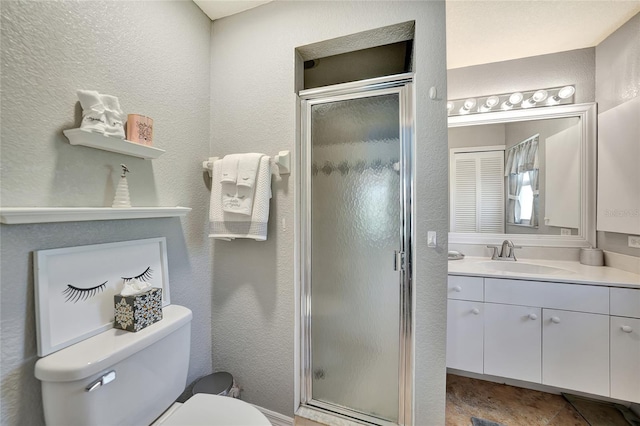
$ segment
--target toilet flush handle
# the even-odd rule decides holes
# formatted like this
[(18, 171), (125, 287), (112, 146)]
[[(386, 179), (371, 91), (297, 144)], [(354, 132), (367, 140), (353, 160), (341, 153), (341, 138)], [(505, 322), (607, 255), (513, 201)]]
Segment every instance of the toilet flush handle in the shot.
[(116, 374), (115, 370), (112, 370), (102, 376), (95, 381), (93, 382), (84, 389), (88, 392), (89, 392), (93, 391), (104, 385), (105, 385), (116, 379)]

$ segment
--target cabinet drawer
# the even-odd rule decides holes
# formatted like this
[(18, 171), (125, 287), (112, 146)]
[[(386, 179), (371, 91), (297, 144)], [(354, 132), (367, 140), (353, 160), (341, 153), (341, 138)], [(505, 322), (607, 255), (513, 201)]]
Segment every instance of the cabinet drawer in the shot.
[(517, 305), (531, 306), (601, 314), (609, 314), (609, 288), (605, 287), (571, 284), (542, 282), (518, 280), (485, 278), (485, 301), (490, 302)]
[(477, 301), (483, 301), (484, 295), (484, 288), (483, 284), (484, 278), (480, 277), (456, 276), (448, 276), (448, 298), (453, 299)]
[(610, 288), (610, 309), (611, 315), (636, 318), (640, 318), (640, 290), (623, 288)]

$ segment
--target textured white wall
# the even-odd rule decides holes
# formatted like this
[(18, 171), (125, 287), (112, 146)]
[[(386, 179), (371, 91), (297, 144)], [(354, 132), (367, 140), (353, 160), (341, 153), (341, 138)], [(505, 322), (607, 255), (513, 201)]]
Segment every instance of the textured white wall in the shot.
[(598, 112), (602, 113), (614, 107), (632, 99), (640, 95), (640, 13), (638, 13), (598, 45), (595, 50), (595, 81), (596, 98), (598, 105)]
[(448, 99), (456, 99), (495, 94), (534, 90), (540, 88), (556, 87), (571, 84), (576, 86), (575, 103), (594, 102), (595, 98), (595, 48), (586, 48), (575, 50), (506, 61), (453, 69), (448, 70)]
[[(199, 165), (209, 152), (209, 124), (210, 20), (191, 2), (24, 2), (2, 1), (2, 64), (1, 193), (3, 206), (110, 206), (118, 176), (119, 163), (126, 163), (132, 171), (129, 180), (133, 205), (141, 206), (188, 206), (194, 209), (185, 219), (134, 220), (30, 225), (1, 225), (1, 381), (2, 403), (0, 423), (4, 425), (43, 425), (40, 384), (33, 376), (36, 353), (32, 250), (163, 236), (167, 237), (172, 302), (193, 309), (190, 381), (211, 371), (211, 271), (210, 244), (207, 235), (208, 194)], [(71, 146), (60, 131), (77, 126), (81, 115), (75, 92), (77, 88), (92, 89), (119, 96), (124, 112), (145, 114), (155, 119), (154, 145), (168, 151), (157, 160), (149, 161), (88, 148)]]
[[(447, 184), (447, 135), (444, 101), (446, 97), (444, 2), (335, 2), (308, 1), (304, 2), (274, 2), (240, 14), (214, 21), (212, 25), (211, 126), (211, 154), (218, 156), (236, 152), (258, 151), (273, 155), (282, 149), (297, 150), (299, 134), (297, 113), (295, 51), (297, 47), (407, 21), (415, 21), (415, 40), (417, 163), (415, 197), (416, 262), (415, 273), (416, 301), (415, 396), (416, 424), (429, 425), (444, 424), (446, 287), (446, 255), (448, 219)], [(294, 257), (295, 164), (294, 175), (274, 183), (268, 241), (259, 243), (250, 241), (214, 242), (214, 261), (213, 357), (215, 366), (233, 373), (244, 388), (243, 399), (286, 415), (293, 415), (294, 377), (295, 300), (297, 296)], [(438, 231), (440, 248), (436, 251), (426, 247), (426, 230)], [(427, 93), (430, 86), (436, 86), (442, 100), (430, 102)]]
[[(602, 113), (640, 95), (640, 12), (631, 19), (597, 46), (595, 51), (596, 55), (595, 67), (596, 73), (596, 100), (598, 104), (598, 113)], [(598, 231), (597, 236), (598, 247), (611, 251), (633, 256), (640, 257), (640, 249), (628, 247), (628, 239), (626, 234)]]

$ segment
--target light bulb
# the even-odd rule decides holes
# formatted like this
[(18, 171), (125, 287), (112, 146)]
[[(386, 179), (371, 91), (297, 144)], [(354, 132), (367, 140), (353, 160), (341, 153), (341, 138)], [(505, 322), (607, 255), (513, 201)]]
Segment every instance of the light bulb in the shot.
[(548, 94), (546, 90), (540, 89), (542, 90), (537, 90), (533, 95), (522, 103), (522, 108), (528, 108), (535, 107), (537, 103), (544, 101), (548, 96)]
[(559, 90), (557, 95), (553, 97), (555, 98), (564, 99), (566, 99), (572, 96), (575, 92), (575, 87), (573, 86), (565, 86)]
[(448, 101), (447, 104), (447, 113), (450, 114), (454, 107), (454, 103), (450, 101)]
[(476, 106), (477, 102), (475, 98), (469, 98), (464, 101), (463, 108), (469, 111)]
[(521, 92), (515, 92), (509, 96), (509, 99), (502, 104), (501, 108), (504, 110), (509, 110), (513, 109), (513, 107), (519, 104), (522, 102), (523, 96)]
[(499, 104), (499, 97), (497, 96), (491, 96), (486, 100), (485, 104), (488, 108), (492, 108)]
[(484, 104), (480, 107), (480, 111), (483, 112), (488, 112), (492, 110), (492, 108), (499, 104), (499, 97), (497, 96), (491, 96), (486, 99)]
[(509, 98), (508, 102), (514, 106), (519, 104), (523, 99), (523, 94), (520, 92), (514, 92)]
[(562, 88), (561, 88), (555, 96), (549, 98), (547, 102), (548, 105), (558, 105), (562, 100), (572, 97), (575, 92), (575, 87), (573, 86), (566, 86)]
[(545, 90), (538, 90), (532, 95), (531, 99), (532, 99), (534, 103), (538, 103), (544, 101), (548, 96), (548, 92)]

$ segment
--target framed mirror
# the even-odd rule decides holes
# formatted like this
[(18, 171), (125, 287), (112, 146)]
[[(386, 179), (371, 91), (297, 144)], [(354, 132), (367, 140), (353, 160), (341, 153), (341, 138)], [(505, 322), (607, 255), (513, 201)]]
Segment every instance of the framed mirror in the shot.
[(580, 247), (595, 246), (596, 154), (596, 103), (528, 109), (449, 117), (449, 157), (450, 243), (465, 244), (499, 244), (507, 238), (517, 245), (559, 247)]

